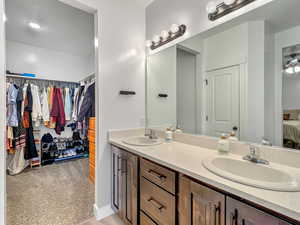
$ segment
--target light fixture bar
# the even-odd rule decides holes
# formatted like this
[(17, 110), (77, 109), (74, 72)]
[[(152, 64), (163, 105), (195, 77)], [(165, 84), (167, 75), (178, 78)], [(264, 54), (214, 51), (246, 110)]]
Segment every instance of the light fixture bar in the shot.
[(208, 16), (209, 20), (214, 21), (228, 14), (245, 6), (257, 0), (236, 0), (233, 4), (229, 5), (227, 5), (223, 2), (216, 6), (216, 11), (212, 13), (209, 13)]
[(147, 47), (148, 47), (152, 50), (156, 49), (184, 35), (187, 29), (187, 26), (183, 24), (178, 26), (174, 25), (172, 25), (171, 29), (168, 33), (168, 31), (163, 31), (161, 35), (163, 36), (156, 35), (152, 41), (147, 41), (146, 43)]

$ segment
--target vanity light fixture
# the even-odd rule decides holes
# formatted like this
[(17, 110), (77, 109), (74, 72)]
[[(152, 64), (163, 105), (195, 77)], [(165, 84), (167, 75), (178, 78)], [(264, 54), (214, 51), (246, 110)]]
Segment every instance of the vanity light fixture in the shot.
[(180, 37), (184, 35), (186, 31), (187, 28), (186, 25), (181, 25), (173, 24), (170, 29), (170, 31), (165, 31), (165, 30), (161, 32), (160, 37), (159, 35), (155, 35), (152, 40), (147, 40), (146, 43), (146, 47), (151, 48), (149, 49), (153, 50)]
[(37, 23), (33, 22), (29, 22), (28, 25), (32, 28), (37, 30), (41, 28), (41, 26)]
[(236, 10), (241, 8), (250, 3), (256, 1), (254, 0), (223, 0), (225, 1), (217, 5), (216, 2), (212, 1), (208, 2), (206, 8), (208, 15), (209, 20), (213, 21), (226, 15)]

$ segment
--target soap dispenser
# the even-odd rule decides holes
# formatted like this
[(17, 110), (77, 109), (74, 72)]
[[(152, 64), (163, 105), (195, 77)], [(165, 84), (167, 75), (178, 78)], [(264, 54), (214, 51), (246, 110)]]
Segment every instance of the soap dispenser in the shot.
[(217, 148), (219, 152), (220, 153), (225, 154), (229, 152), (229, 141), (227, 136), (225, 135), (227, 134), (222, 134), (218, 142)]
[(173, 132), (171, 127), (169, 128), (167, 128), (165, 134), (165, 138), (167, 142), (171, 142), (173, 139)]

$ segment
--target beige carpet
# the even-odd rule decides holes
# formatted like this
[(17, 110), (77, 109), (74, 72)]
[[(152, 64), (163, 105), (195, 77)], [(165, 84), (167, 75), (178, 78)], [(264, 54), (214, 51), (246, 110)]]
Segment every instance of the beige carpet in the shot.
[(94, 185), (88, 181), (88, 158), (79, 160), (56, 164), (34, 169), (29, 169), (18, 175), (14, 176), (7, 176), (7, 225), (75, 225), (87, 220), (93, 216), (94, 192)]

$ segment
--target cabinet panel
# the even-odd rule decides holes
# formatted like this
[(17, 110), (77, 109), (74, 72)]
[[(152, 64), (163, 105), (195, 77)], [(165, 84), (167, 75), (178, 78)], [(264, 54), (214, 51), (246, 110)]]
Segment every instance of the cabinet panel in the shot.
[(183, 176), (180, 177), (179, 194), (179, 217), (180, 225), (225, 225), (225, 197), (224, 195), (206, 187), (193, 181)]
[(175, 176), (176, 178), (175, 172), (144, 159), (141, 159), (141, 167), (140, 165), (141, 171), (141, 176), (145, 177), (146, 178), (156, 184), (168, 191), (174, 194), (175, 194)]
[(122, 150), (112, 146), (112, 157), (113, 183), (112, 204), (119, 216), (123, 221), (127, 225), (137, 225), (138, 211), (137, 200), (138, 202), (138, 157), (128, 152)]
[(140, 182), (141, 190), (140, 203), (141, 201), (141, 209), (146, 213), (155, 221), (159, 224), (164, 225), (175, 225), (175, 196), (174, 196), (162, 189), (156, 185), (150, 182), (144, 178), (141, 178)]
[(228, 197), (227, 200), (227, 214), (226, 216), (228, 225), (288, 225), (288, 223), (286, 223), (281, 220), (261, 211), (234, 199)]
[(125, 172), (123, 173), (122, 190), (122, 199), (124, 211), (124, 222), (129, 225), (136, 225), (137, 223), (138, 210), (137, 206), (138, 180), (138, 158), (130, 153), (124, 152), (122, 155), (123, 159), (125, 163)]
[(141, 211), (140, 214), (140, 225), (156, 225), (156, 223), (151, 220), (146, 214)]

